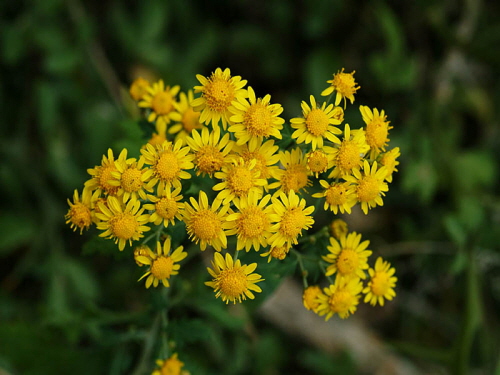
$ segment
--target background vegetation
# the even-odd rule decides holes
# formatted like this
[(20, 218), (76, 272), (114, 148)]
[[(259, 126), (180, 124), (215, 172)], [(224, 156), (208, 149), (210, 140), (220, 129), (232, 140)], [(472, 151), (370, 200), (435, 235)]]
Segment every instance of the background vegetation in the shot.
[(285, 119), (299, 115), (299, 103), (311, 94), (319, 95), (330, 75), (343, 67), (354, 71), (361, 87), (355, 103), (385, 109), (392, 126), (391, 145), (401, 147), (401, 165), (384, 204), (366, 216), (355, 213), (344, 220), (371, 242), (372, 251), (387, 258), (398, 270), (397, 298), (385, 308), (362, 308), (352, 320), (326, 323), (350, 328), (332, 333), (352, 343), (359, 328), (375, 340), (331, 347), (318, 344), (313, 327), (301, 336), (277, 322), (297, 317), (293, 311), (269, 319), (260, 305), (283, 280), (275, 280), (257, 301), (232, 310), (216, 300), (199, 279), (199, 290), (181, 289), (190, 297), (169, 316), (169, 337), (192, 374), (373, 373), (356, 353), (355, 345), (380, 345), (392, 354), (376, 361), (399, 363), (380, 373), (500, 374), (500, 195), (498, 181), (500, 140), (498, 104), (500, 100), (500, 2), (472, 0), (456, 1), (261, 1), (134, 1), (28, 0), (0, 2), (1, 87), (0, 96), (0, 374), (141, 374), (150, 372), (157, 354), (154, 330), (164, 323), (150, 312), (161, 307), (164, 299), (135, 282), (140, 271), (108, 241), (96, 241), (96, 231), (80, 236), (63, 223), (67, 199), (88, 177), (85, 170), (97, 164), (107, 149), (136, 148), (142, 142), (126, 87), (138, 75), (161, 78), (186, 90), (196, 84), (195, 74), (207, 75), (217, 67), (226, 68), (248, 80), (258, 93), (268, 93), (285, 108)]

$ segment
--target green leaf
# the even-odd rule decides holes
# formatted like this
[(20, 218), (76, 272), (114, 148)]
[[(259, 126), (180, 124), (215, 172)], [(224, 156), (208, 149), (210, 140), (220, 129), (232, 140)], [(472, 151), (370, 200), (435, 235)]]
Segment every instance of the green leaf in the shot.
[(0, 256), (7, 254), (19, 247), (29, 243), (32, 239), (36, 232), (36, 225), (32, 216), (23, 216), (18, 212), (13, 212), (5, 211), (0, 214), (0, 226), (2, 229), (2, 234), (0, 237)]

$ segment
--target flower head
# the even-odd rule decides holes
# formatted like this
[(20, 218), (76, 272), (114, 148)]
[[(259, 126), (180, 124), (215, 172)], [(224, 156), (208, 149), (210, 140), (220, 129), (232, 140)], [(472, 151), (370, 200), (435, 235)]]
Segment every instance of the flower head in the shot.
[(363, 287), (359, 278), (346, 279), (344, 278), (337, 278), (335, 283), (324, 289), (324, 293), (318, 295), (318, 299), (319, 305), (316, 311), (320, 316), (326, 315), (325, 320), (329, 320), (335, 313), (339, 315), (340, 318), (345, 319), (355, 312), (359, 303), (360, 294)]
[(310, 97), (311, 107), (303, 100), (301, 105), (303, 113), (303, 117), (298, 118), (294, 118), (290, 120), (292, 128), (296, 129), (292, 135), (298, 144), (303, 143), (312, 144), (312, 150), (323, 147), (324, 138), (334, 143), (340, 143), (339, 138), (334, 134), (339, 134), (342, 132), (334, 126), (341, 124), (343, 120), (343, 110), (339, 107), (335, 107), (331, 104), (327, 106), (325, 101), (320, 107), (316, 102), (315, 98), (311, 95)]
[(270, 246), (268, 251), (261, 254), (262, 257), (268, 257), (268, 263), (273, 259), (284, 260), (289, 252), (291, 248), (291, 246), (286, 244), (282, 246)]
[(331, 234), (335, 239), (340, 240), (340, 238), (345, 237), (348, 233), (348, 226), (346, 222), (344, 220), (340, 219), (335, 219), (330, 223), (329, 228)]
[(95, 214), (101, 220), (97, 225), (98, 229), (105, 231), (98, 236), (114, 239), (115, 243), (118, 243), (120, 252), (123, 250), (127, 241), (131, 243), (143, 237), (143, 232), (149, 231), (151, 228), (145, 225), (148, 221), (150, 215), (143, 214), (144, 208), (141, 208), (140, 201), (133, 197), (125, 202), (120, 199), (113, 196), (107, 196), (106, 205), (100, 202), (97, 204), (101, 212)]
[(273, 247), (280, 247), (286, 245), (298, 244), (297, 238), (302, 234), (302, 230), (306, 230), (310, 228), (315, 220), (310, 216), (314, 210), (314, 206), (306, 207), (306, 199), (301, 199), (292, 189), (287, 195), (281, 191), (279, 199), (272, 197), (272, 204), (275, 213), (270, 217), (276, 223), (270, 228), (274, 233), (269, 239), (269, 244)]
[(96, 191), (100, 196), (102, 192), (107, 195), (116, 195), (119, 189), (117, 185), (110, 182), (116, 179), (112, 176), (112, 172), (116, 172), (117, 170), (113, 153), (112, 149), (108, 149), (107, 158), (104, 154), (100, 166), (96, 166), (92, 168), (87, 169), (87, 172), (92, 176), (89, 180), (85, 182), (85, 188), (87, 188), (93, 192)]
[(307, 168), (307, 161), (300, 148), (298, 147), (289, 151), (280, 151), (279, 155), (281, 164), (284, 169), (277, 169), (273, 171), (273, 176), (277, 181), (269, 184), (269, 189), (280, 188), (273, 194), (276, 196), (281, 192), (287, 194), (293, 189), (297, 194), (312, 184), (308, 177), (309, 176), (309, 172)]
[(227, 214), (229, 209), (229, 205), (222, 205), (220, 200), (216, 200), (210, 205), (208, 201), (208, 197), (204, 191), (200, 191), (198, 201), (191, 197), (190, 202), (185, 204), (184, 222), (186, 223), (186, 230), (191, 240), (197, 244), (200, 243), (200, 247), (202, 251), (206, 249), (207, 245), (213, 246), (216, 251), (221, 251), (221, 249), (227, 247), (227, 239), (225, 229), (227, 225), (226, 220)]
[(159, 82), (153, 83), (153, 85), (147, 89), (147, 94), (144, 95), (139, 103), (139, 107), (152, 109), (148, 117), (148, 122), (155, 122), (158, 133), (162, 133), (166, 131), (166, 127), (172, 120), (176, 121), (180, 121), (181, 117), (179, 113), (175, 111), (174, 103), (177, 95), (180, 89), (180, 86), (165, 86), (163, 80), (159, 80)]
[(83, 189), (81, 200), (77, 190), (74, 191), (73, 202), (68, 199), (67, 201), (70, 208), (65, 216), (66, 224), (71, 224), (70, 227), (75, 231), (80, 228), (80, 235), (84, 229), (88, 229), (93, 222), (93, 218), (91, 202), (91, 197), (92, 195), (90, 189)]
[(368, 284), (362, 291), (366, 294), (363, 302), (368, 303), (374, 306), (378, 303), (379, 305), (383, 306), (385, 300), (392, 300), (396, 295), (394, 289), (396, 285), (397, 279), (394, 275), (395, 273), (395, 269), (391, 267), (390, 263), (384, 260), (380, 257), (378, 257), (375, 264), (375, 267), (368, 270), (370, 277)]
[(183, 246), (179, 246), (171, 253), (171, 241), (170, 237), (167, 237), (162, 245), (158, 240), (157, 245), (157, 251), (155, 254), (153, 251), (149, 250), (147, 255), (138, 255), (135, 260), (143, 265), (148, 265), (149, 269), (139, 280), (146, 278), (146, 288), (148, 288), (152, 285), (156, 288), (160, 282), (166, 287), (170, 287), (169, 280), (172, 275), (177, 275), (180, 268), (180, 264), (176, 264), (187, 257), (187, 252), (183, 252)]
[(192, 106), (195, 111), (201, 112), (200, 119), (201, 123), (215, 125), (222, 121), (222, 127), (226, 130), (230, 115), (229, 108), (232, 102), (239, 99), (247, 96), (247, 91), (243, 88), (248, 81), (242, 80), (240, 76), (231, 76), (230, 69), (226, 68), (223, 72), (220, 68), (217, 68), (208, 79), (200, 74), (196, 76), (201, 85), (194, 87), (194, 93), (201, 93), (201, 97), (194, 99)]
[(151, 203), (145, 204), (144, 208), (153, 212), (151, 213), (149, 221), (157, 225), (163, 224), (166, 228), (170, 224), (175, 225), (175, 219), (182, 220), (184, 209), (184, 203), (179, 201), (184, 197), (180, 194), (181, 190), (181, 186), (173, 190), (171, 188), (163, 187), (158, 189), (157, 195), (148, 195), (147, 197)]
[(333, 182), (330, 184), (324, 180), (320, 180), (320, 184), (324, 189), (323, 191), (312, 195), (313, 197), (318, 198), (325, 197), (324, 210), (330, 209), (336, 215), (339, 211), (342, 213), (346, 212), (350, 214), (351, 212), (351, 208), (357, 203), (356, 194), (350, 187), (350, 183), (344, 182)]
[(318, 149), (311, 151), (306, 155), (307, 161), (307, 168), (310, 172), (310, 174), (315, 175), (316, 178), (318, 178), (319, 174), (325, 172), (334, 166), (332, 154), (336, 148), (326, 146), (322, 149)]
[(212, 263), (212, 268), (206, 268), (212, 277), (212, 281), (205, 282), (206, 285), (213, 288), (216, 294), (216, 298), (221, 297), (223, 301), (227, 303), (232, 302), (241, 302), (247, 298), (254, 299), (254, 292), (262, 292), (261, 288), (255, 284), (264, 280), (259, 274), (253, 273), (257, 267), (257, 263), (253, 263), (248, 265), (242, 265), (239, 259), (234, 261), (230, 254), (226, 253), (225, 258), (219, 253), (215, 253)]
[(179, 95), (179, 101), (174, 103), (174, 107), (181, 117), (179, 121), (168, 129), (168, 134), (176, 134), (175, 140), (180, 139), (184, 139), (191, 134), (194, 129), (202, 129), (203, 125), (199, 122), (200, 113), (194, 110), (191, 103), (192, 103), (194, 99), (194, 95), (192, 90), (190, 90), (186, 93), (182, 92)]
[(133, 81), (129, 90), (129, 92), (133, 100), (138, 101), (140, 101), (147, 92), (147, 91), (150, 86), (150, 82), (148, 80), (141, 78), (143, 77), (138, 77)]
[(254, 90), (248, 86), (248, 99), (240, 97), (229, 107), (229, 111), (233, 114), (229, 119), (233, 124), (227, 129), (231, 132), (235, 133), (237, 140), (237, 144), (240, 145), (247, 143), (250, 139), (254, 139), (262, 140), (271, 136), (280, 139), (282, 138), (280, 130), (283, 128), (284, 120), (279, 116), (283, 111), (281, 104), (270, 104), (271, 95), (267, 95), (262, 98), (256, 99)]
[(327, 266), (326, 275), (329, 276), (335, 273), (345, 278), (351, 278), (355, 277), (365, 279), (366, 277), (364, 270), (368, 269), (368, 257), (372, 254), (372, 250), (366, 250), (369, 244), (368, 240), (361, 242), (361, 234), (357, 234), (355, 231), (345, 236), (341, 237), (339, 241), (332, 237), (330, 237), (330, 246), (326, 246), (329, 252), (323, 259), (332, 265)]
[(139, 267), (142, 267), (144, 264), (138, 261), (138, 257), (141, 256), (150, 257), (150, 254), (151, 250), (149, 246), (144, 244), (140, 245), (139, 245), (134, 248), (134, 259)]
[(164, 360), (160, 359), (156, 361), (157, 368), (150, 375), (189, 375), (189, 372), (182, 370), (182, 366), (183, 368), (185, 364), (178, 359), (178, 354), (174, 353), (168, 358)]
[(379, 112), (376, 107), (372, 111), (369, 107), (361, 105), (360, 110), (363, 119), (366, 124), (365, 134), (366, 132), (366, 141), (374, 154), (380, 150), (385, 150), (385, 147), (389, 141), (388, 137), (388, 133), (392, 126), (389, 126), (389, 121), (386, 120), (387, 117), (383, 109)]
[(354, 76), (355, 71), (348, 73), (344, 73), (344, 67), (342, 70), (333, 75), (333, 79), (326, 82), (332, 84), (320, 94), (323, 96), (327, 96), (336, 91), (335, 104), (336, 106), (339, 105), (342, 99), (344, 100), (344, 109), (346, 105), (346, 99), (350, 99), (351, 105), (354, 101), (354, 95), (359, 88), (360, 88), (355, 81)]
[(345, 126), (343, 139), (339, 146), (331, 153), (334, 160), (335, 168), (329, 176), (329, 178), (333, 178), (342, 177), (351, 174), (354, 168), (360, 168), (363, 163), (363, 157), (370, 148), (365, 141), (364, 131), (351, 131), (349, 126), (347, 123)]
[(398, 164), (399, 166), (399, 161), (397, 161), (397, 159), (400, 155), (400, 151), (399, 147), (396, 147), (387, 152), (383, 154), (381, 160), (380, 159), (380, 164), (386, 167), (386, 171), (387, 171), (385, 178), (385, 179), (388, 183), (392, 182), (392, 176), (395, 171), (398, 171), (397, 166)]
[(304, 307), (308, 310), (316, 311), (317, 310), (319, 306), (319, 302), (318, 298), (322, 293), (321, 289), (319, 286), (315, 285), (314, 286), (310, 286), (306, 288), (303, 292), (303, 303)]

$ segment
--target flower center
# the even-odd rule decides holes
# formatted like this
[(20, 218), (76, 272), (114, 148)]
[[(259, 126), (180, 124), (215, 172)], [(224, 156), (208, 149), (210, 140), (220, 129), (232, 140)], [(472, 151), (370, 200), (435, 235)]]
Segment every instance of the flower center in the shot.
[(386, 123), (380, 118), (375, 117), (366, 127), (366, 140), (370, 147), (375, 148), (382, 148), (386, 144), (388, 132), (388, 127)]
[(376, 272), (371, 281), (371, 289), (372, 293), (378, 296), (383, 296), (386, 294), (390, 287), (390, 278), (388, 274), (384, 272)]
[(221, 221), (215, 212), (207, 209), (194, 213), (192, 220), (192, 224), (193, 232), (195, 236), (202, 240), (206, 241), (217, 238), (221, 230)]
[(142, 172), (136, 168), (130, 168), (125, 170), (121, 178), (121, 185), (123, 189), (127, 192), (135, 192), (141, 189), (142, 183), (141, 176), (142, 178)]
[(114, 178), (111, 173), (117, 171), (116, 167), (113, 166), (115, 165), (107, 165), (109, 166), (101, 167), (101, 169), (99, 179), (99, 183), (100, 187), (104, 190), (110, 195), (115, 195), (119, 187), (111, 185), (110, 185), (108, 181), (113, 180), (114, 180)]
[(170, 93), (163, 91), (159, 91), (161, 92), (156, 93), (152, 101), (152, 107), (155, 113), (159, 115), (165, 115), (171, 112), (172, 111), (173, 103), (172, 96)]
[(241, 167), (236, 167), (228, 173), (227, 181), (230, 189), (235, 195), (239, 197), (248, 193), (248, 191), (252, 188), (253, 184), (252, 172), (247, 169), (247, 168), (243, 166)]
[(173, 219), (177, 213), (178, 209), (177, 203), (175, 200), (167, 198), (168, 197), (164, 197), (159, 200), (159, 201), (155, 203), (155, 207), (156, 213), (160, 216), (165, 219)]
[(222, 78), (213, 77), (210, 83), (208, 83), (204, 90), (203, 95), (206, 101), (208, 107), (212, 110), (220, 113), (225, 112), (235, 98), (235, 90), (232, 84), (228, 81)]
[(308, 166), (310, 170), (314, 173), (321, 173), (327, 170), (328, 166), (328, 160), (327, 156), (324, 152), (320, 151), (314, 151), (308, 155)]
[(283, 189), (286, 194), (291, 190), (297, 192), (308, 184), (308, 180), (307, 169), (304, 165), (296, 164), (289, 167), (285, 172), (281, 179), (281, 184), (282, 182)]
[(364, 177), (358, 183), (357, 194), (359, 201), (364, 202), (369, 202), (375, 199), (380, 193), (379, 182), (374, 176), (369, 175)]
[(328, 127), (329, 123), (329, 119), (325, 112), (320, 109), (316, 108), (316, 109), (311, 110), (307, 116), (305, 123), (306, 123), (306, 127), (309, 132), (310, 133), (315, 136), (322, 136), (326, 131)]
[(178, 175), (180, 171), (180, 168), (178, 164), (178, 160), (175, 154), (169, 151), (164, 151), (161, 155), (157, 162), (155, 167), (156, 171), (162, 181), (171, 181), (175, 179)]
[(253, 136), (269, 136), (272, 125), (272, 115), (270, 111), (266, 106), (259, 102), (257, 102), (249, 107), (245, 114), (244, 118), (244, 122), (246, 126), (248, 133)]
[(347, 190), (345, 186), (342, 184), (336, 184), (334, 185), (329, 187), (326, 192), (326, 201), (329, 205), (333, 206), (340, 205), (344, 204), (346, 201), (347, 193), (346, 195)]
[(357, 144), (349, 140), (344, 140), (341, 145), (339, 149), (338, 154), (336, 159), (337, 165), (342, 171), (351, 171), (353, 168), (358, 166), (361, 159), (360, 150)]
[(221, 292), (225, 295), (230, 298), (236, 298), (243, 294), (246, 289), (248, 285), (247, 276), (241, 266), (236, 268), (223, 270), (219, 276), (219, 283)]
[(338, 290), (332, 294), (329, 299), (329, 305), (331, 310), (335, 312), (340, 314), (348, 312), (351, 308), (355, 306), (357, 301), (356, 297), (347, 291), (343, 290)]
[(158, 280), (162, 280), (170, 277), (172, 272), (174, 263), (171, 257), (167, 257), (161, 256), (154, 260), (151, 266), (150, 270), (154, 277), (158, 279)]
[(260, 236), (269, 226), (269, 222), (266, 215), (262, 211), (259, 207), (249, 207), (243, 211), (238, 222), (238, 232), (242, 237), (247, 238), (255, 238)]
[(270, 255), (274, 258), (281, 260), (285, 259), (286, 256), (289, 250), (289, 247), (285, 246), (280, 246), (278, 247), (273, 247), (271, 250)]
[(306, 225), (306, 216), (303, 212), (299, 207), (295, 207), (288, 210), (283, 216), (280, 223), (280, 232), (285, 236), (289, 238), (296, 238), (300, 234), (302, 230)]
[(90, 226), (92, 222), (91, 213), (90, 209), (82, 203), (79, 202), (71, 207), (69, 215), (70, 221), (74, 224), (80, 228), (82, 228)]
[(139, 225), (136, 219), (132, 214), (128, 213), (120, 213), (115, 216), (111, 223), (112, 231), (116, 238), (127, 240), (133, 237), (136, 233)]
[(359, 263), (359, 258), (357, 252), (351, 249), (343, 249), (339, 255), (336, 263), (339, 273), (343, 275), (349, 275), (356, 271), (358, 267)]
[(224, 163), (224, 157), (222, 153), (215, 147), (210, 145), (206, 145), (201, 148), (196, 154), (196, 163), (198, 170), (205, 174), (211, 175), (215, 172), (220, 170)]
[(191, 133), (193, 129), (195, 129), (200, 128), (199, 117), (200, 117), (200, 113), (195, 111), (191, 108), (188, 108), (184, 113), (182, 118), (182, 122), (184, 129), (187, 133)]

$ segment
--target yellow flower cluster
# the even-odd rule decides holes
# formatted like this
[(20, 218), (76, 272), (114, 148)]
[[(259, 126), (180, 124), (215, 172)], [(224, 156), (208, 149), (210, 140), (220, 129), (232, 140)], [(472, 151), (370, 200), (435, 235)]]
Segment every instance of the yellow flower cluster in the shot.
[[(301, 237), (314, 223), (313, 214), (314, 206), (308, 206), (305, 199), (311, 196), (324, 201), (324, 210), (350, 213), (353, 206), (359, 204), (364, 213), (380, 204), (398, 164), (399, 148), (387, 150), (389, 126), (385, 112), (363, 106), (359, 108), (364, 127), (352, 130), (348, 124), (343, 125), (347, 99), (352, 103), (358, 87), (352, 73), (338, 72), (321, 95), (336, 94), (335, 103), (319, 102), (311, 95), (308, 102), (301, 102), (302, 116), (290, 120), (288, 126), (281, 116), (284, 107), (271, 101), (271, 95), (258, 96), (241, 76), (232, 76), (230, 70), (218, 68), (209, 76), (196, 75), (200, 84), (186, 92), (181, 92), (179, 86), (167, 86), (162, 80), (152, 83), (140, 78), (131, 83), (130, 93), (146, 119), (154, 125), (155, 131), (140, 151), (140, 158), (130, 158), (126, 148), (116, 158), (111, 149), (103, 156), (101, 164), (87, 170), (90, 176), (81, 195), (76, 190), (65, 220), (73, 228), (81, 231), (95, 224), (101, 232), (100, 236), (115, 240), (120, 251), (140, 239), (154, 226), (155, 232), (134, 249), (134, 257), (137, 264), (148, 268), (143, 277), (147, 288), (161, 284), (168, 288), (171, 276), (178, 274), (181, 262), (189, 255), (181, 245), (172, 250), (170, 236), (160, 242), (161, 236), (168, 233), (168, 228), (183, 222), (190, 240), (204, 251), (208, 246), (216, 250), (208, 272), (213, 279), (205, 283), (225, 302), (240, 302), (262, 290), (257, 284), (264, 280), (256, 271), (257, 263), (244, 264), (238, 259), (239, 251), (253, 249), (269, 259), (284, 259)], [(328, 318), (336, 311), (343, 318), (353, 311), (367, 269), (371, 276), (366, 297), (373, 304), (393, 297), (393, 277), (386, 263), (377, 261), (374, 270), (368, 268), (365, 242), (359, 245), (360, 235), (337, 228), (336, 232), (344, 233), (339, 243), (332, 239), (330, 254), (324, 259), (332, 264), (327, 268), (327, 275), (342, 275), (323, 293), (307, 292), (307, 305)], [(196, 186), (186, 187), (186, 180), (198, 175), (211, 183), (212, 191), (205, 191)], [(234, 236), (236, 245), (232, 255), (227, 250), (229, 236)], [(156, 251), (152, 251), (146, 243), (156, 237)], [(310, 195), (307, 189), (320, 186), (320, 192)], [(339, 258), (340, 254), (353, 254), (353, 259)], [(291, 130), (291, 139), (280, 141)], [(384, 285), (383, 272), (390, 276)], [(280, 149), (281, 144), (290, 145), (287, 149)], [(350, 245), (351, 253), (343, 252)], [(344, 107), (337, 106), (344, 99)]]

